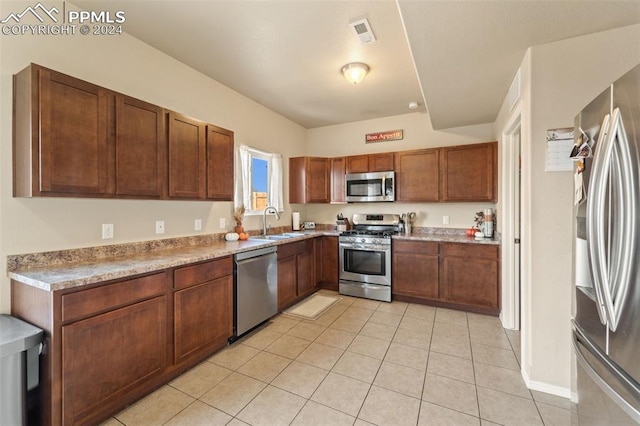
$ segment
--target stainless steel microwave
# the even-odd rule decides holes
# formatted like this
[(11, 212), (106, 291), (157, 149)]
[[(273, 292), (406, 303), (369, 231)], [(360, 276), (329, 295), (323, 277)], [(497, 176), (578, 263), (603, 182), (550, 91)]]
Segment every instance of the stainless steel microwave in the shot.
[(390, 202), (395, 200), (395, 174), (392, 170), (387, 172), (375, 172), (369, 173), (347, 174), (345, 179), (346, 191), (346, 202)]

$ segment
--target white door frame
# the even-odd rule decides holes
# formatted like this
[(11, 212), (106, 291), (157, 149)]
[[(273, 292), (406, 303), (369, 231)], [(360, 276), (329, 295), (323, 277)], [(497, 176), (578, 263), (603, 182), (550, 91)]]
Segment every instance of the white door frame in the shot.
[(502, 159), (501, 164), (502, 172), (501, 189), (502, 243), (501, 281), (502, 285), (502, 306), (500, 318), (504, 328), (520, 330), (520, 281), (515, 277), (521, 267), (518, 261), (514, 242), (517, 224), (514, 217), (518, 209), (522, 215), (521, 206), (516, 206), (517, 200), (515, 189), (519, 171), (517, 165), (518, 157), (518, 151), (515, 147), (515, 143), (521, 143), (522, 123), (521, 102), (519, 102), (514, 109), (507, 123), (502, 131)]

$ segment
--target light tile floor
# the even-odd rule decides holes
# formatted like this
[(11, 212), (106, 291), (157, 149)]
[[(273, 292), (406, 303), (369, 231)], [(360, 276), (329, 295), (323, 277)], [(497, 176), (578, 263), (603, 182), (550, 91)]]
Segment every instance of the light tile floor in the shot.
[(105, 425), (330, 425), (570, 425), (569, 400), (527, 389), (520, 375), (519, 358), (519, 333), (503, 329), (498, 319), (494, 317), (400, 302), (385, 303), (341, 296), (341, 300), (316, 321), (302, 321), (281, 315), (110, 419)]

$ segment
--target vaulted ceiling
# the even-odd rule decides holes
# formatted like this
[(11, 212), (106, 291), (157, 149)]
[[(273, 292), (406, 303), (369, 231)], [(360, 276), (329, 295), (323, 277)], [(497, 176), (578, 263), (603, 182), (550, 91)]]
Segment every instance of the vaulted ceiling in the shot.
[[(318, 127), (427, 110), (435, 130), (494, 121), (511, 82), (528, 47), (624, 26), (640, 23), (640, 0), (575, 1), (549, 1), (471, 0), (467, 1), (389, 0), (367, 1), (242, 0), (230, 1), (73, 0), (74, 4), (88, 10), (124, 10), (127, 17), (123, 27), (126, 32), (306, 128)], [(366, 62), (372, 70), (362, 83), (355, 85), (346, 82), (340, 72), (342, 66), (351, 62)], [(378, 41), (361, 45), (348, 23), (367, 18)], [(418, 102), (418, 109), (407, 108), (411, 101)]]

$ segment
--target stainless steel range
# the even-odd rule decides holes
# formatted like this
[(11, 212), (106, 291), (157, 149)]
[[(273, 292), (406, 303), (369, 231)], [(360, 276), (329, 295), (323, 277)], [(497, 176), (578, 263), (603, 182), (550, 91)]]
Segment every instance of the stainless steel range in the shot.
[(339, 239), (339, 261), (340, 269), (339, 292), (341, 294), (389, 302), (391, 301), (391, 236), (401, 231), (400, 215), (384, 214), (354, 214), (353, 219), (354, 229), (340, 234)]

